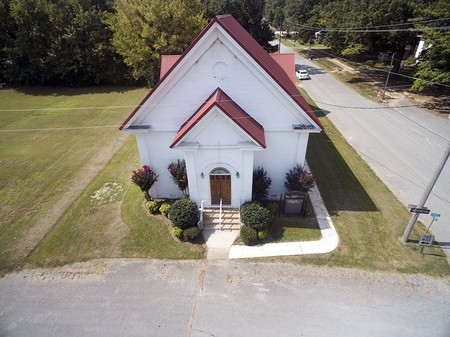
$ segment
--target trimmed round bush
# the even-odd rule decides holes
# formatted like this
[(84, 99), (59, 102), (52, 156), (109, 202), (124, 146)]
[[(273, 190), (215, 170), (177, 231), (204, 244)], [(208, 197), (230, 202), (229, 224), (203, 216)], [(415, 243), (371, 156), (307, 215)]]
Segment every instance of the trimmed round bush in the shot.
[(163, 203), (159, 208), (160, 213), (166, 217), (167, 219), (170, 210), (172, 206), (171, 204), (167, 203)]
[(200, 230), (196, 225), (195, 227), (191, 227), (184, 230), (183, 232), (183, 236), (185, 240), (190, 241), (194, 240), (200, 234)]
[(251, 246), (257, 244), (258, 240), (258, 233), (256, 229), (249, 227), (245, 225), (241, 227), (240, 232), (240, 238), (245, 245)]
[(177, 227), (173, 227), (172, 232), (175, 237), (179, 239), (181, 239), (183, 236), (183, 230), (181, 228)]
[(148, 211), (151, 213), (149, 214), (154, 214), (158, 213), (160, 206), (160, 204), (158, 202), (154, 201), (150, 201), (146, 204)]
[(266, 229), (272, 220), (271, 216), (270, 211), (256, 203), (252, 203), (241, 206), (241, 221), (244, 225), (252, 228), (256, 230), (261, 230)]
[(183, 198), (183, 199), (176, 201), (172, 206), (169, 211), (169, 218), (175, 226), (184, 229), (191, 227), (196, 226), (198, 221), (198, 207), (196, 203), (192, 201), (188, 198)]

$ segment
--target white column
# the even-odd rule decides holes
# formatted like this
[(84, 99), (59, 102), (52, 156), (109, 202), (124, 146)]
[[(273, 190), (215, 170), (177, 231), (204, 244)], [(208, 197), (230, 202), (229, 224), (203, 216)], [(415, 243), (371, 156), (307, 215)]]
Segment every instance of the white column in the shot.
[(198, 184), (197, 178), (198, 179), (201, 172), (197, 172), (196, 165), (195, 157), (196, 151), (184, 151), (183, 153), (186, 163), (187, 173), (189, 188), (189, 193), (190, 199), (200, 205), (201, 200), (199, 199)]

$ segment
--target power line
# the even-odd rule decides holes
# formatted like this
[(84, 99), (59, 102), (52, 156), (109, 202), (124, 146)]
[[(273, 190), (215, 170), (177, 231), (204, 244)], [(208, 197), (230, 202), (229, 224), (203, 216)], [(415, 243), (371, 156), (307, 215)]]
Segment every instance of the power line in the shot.
[[(287, 21), (292, 27), (310, 30), (337, 32), (350, 32), (371, 33), (394, 32), (407, 32), (422, 31), (426, 29), (429, 30), (434, 30), (443, 31), (450, 30), (450, 26), (425, 27), (419, 28), (394, 28), (395, 27), (403, 24), (396, 24), (381, 26), (373, 26), (353, 28), (345, 28), (323, 27), (310, 26), (299, 24), (294, 23)], [(393, 27), (393, 28), (379, 29), (373, 29), (379, 27)], [(415, 22), (410, 24), (417, 24), (421, 22)], [(445, 18), (444, 20), (450, 20), (450, 18)]]
[[(368, 69), (374, 70), (386, 73), (388, 73), (388, 71), (383, 69), (381, 69), (363, 64), (363, 63), (352, 61), (343, 57), (339, 56), (320, 50), (320, 52), (328, 55), (338, 59), (344, 60), (350, 63), (356, 64)], [(434, 85), (442, 86), (450, 89), (450, 85), (444, 84), (445, 83), (435, 82), (415, 77), (406, 75), (400, 73), (394, 72), (391, 71), (391, 74), (394, 74), (398, 76), (407, 78), (417, 80), (423, 81)], [(400, 62), (402, 60), (396, 59)]]

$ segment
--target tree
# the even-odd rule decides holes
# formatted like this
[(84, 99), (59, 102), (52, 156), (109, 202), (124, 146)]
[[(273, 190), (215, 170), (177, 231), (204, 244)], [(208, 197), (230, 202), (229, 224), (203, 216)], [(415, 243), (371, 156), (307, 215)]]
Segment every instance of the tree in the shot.
[[(398, 27), (403, 28), (402, 24), (411, 23), (414, 18), (414, 10), (422, 0), (337, 0), (322, 5), (320, 12), (325, 24), (326, 28), (339, 29), (328, 31), (326, 36), (325, 41), (335, 53), (340, 53), (347, 48), (351, 47), (354, 51), (354, 46), (361, 45), (366, 46), (371, 52), (390, 51), (395, 53), (393, 68), (393, 73), (399, 72), (406, 45), (414, 41), (417, 33), (409, 31), (400, 30), (394, 28)], [(355, 32), (350, 30), (358, 28), (382, 26), (388, 27), (392, 25), (390, 31), (376, 32)]]
[(186, 163), (184, 159), (182, 160), (179, 159), (175, 162), (171, 162), (168, 166), (168, 170), (171, 175), (171, 177), (172, 181), (176, 184), (178, 188), (182, 191), (183, 195), (186, 195), (186, 190), (188, 187), (188, 183), (187, 172)]
[(277, 30), (281, 23), (281, 26), (284, 27), (284, 8), (286, 1), (287, 0), (267, 0), (265, 3), (264, 15), (267, 20), (272, 26), (277, 28)]
[(303, 41), (308, 41), (311, 39), (314, 32), (311, 30), (306, 28), (302, 28), (302, 26), (311, 26), (312, 24), (311, 20), (313, 16), (314, 12), (313, 10), (314, 6), (317, 1), (313, 0), (287, 0), (284, 9), (286, 18), (285, 22), (286, 22), (285, 26), (287, 30), (291, 31), (295, 31), (297, 38)]
[(141, 190), (144, 194), (147, 200), (151, 200), (151, 195), (150, 197), (149, 191), (150, 189), (157, 180), (159, 176), (148, 166), (144, 165), (141, 169), (135, 170), (134, 169), (133, 174), (131, 178), (132, 182), (139, 186)]
[(253, 199), (256, 200), (262, 200), (267, 199), (269, 191), (271, 184), (271, 178), (267, 176), (267, 172), (262, 167), (258, 167), (257, 169), (253, 171), (253, 182), (252, 191)]
[(297, 164), (294, 168), (289, 170), (289, 172), (285, 174), (286, 177), (284, 185), (288, 191), (300, 191), (307, 192), (313, 187), (314, 183), (314, 178), (312, 174), (304, 169), (301, 165)]
[(113, 33), (112, 44), (122, 56), (125, 62), (132, 70), (132, 74), (135, 79), (145, 79), (149, 87), (156, 82), (159, 71), (161, 54), (181, 54), (205, 26), (207, 22), (204, 18), (199, 0), (123, 0), (114, 2), (115, 13), (108, 16), (106, 21)]
[(12, 43), (13, 39), (12, 35), (14, 30), (13, 25), (12, 19), (10, 14), (9, 1), (0, 1), (0, 19), (1, 17), (0, 24), (0, 81), (2, 84), (5, 80), (4, 73), (8, 62), (7, 49), (11, 47), (10, 44)]
[(8, 63), (5, 67), (4, 72), (5, 78), (12, 82), (27, 84), (38, 84), (43, 82), (42, 80), (48, 73), (46, 66), (46, 60), (47, 52), (50, 48), (51, 41), (49, 35), (52, 30), (46, 9), (46, 1), (42, 0), (11, 0), (9, 3), (10, 16), (12, 23), (10, 30), (7, 34), (9, 39), (6, 44), (5, 51)]
[(1, 24), (6, 26), (5, 31), (0, 38), (5, 37), (2, 73), (7, 80), (16, 84), (44, 84), (77, 86), (116, 82), (122, 80), (127, 71), (110, 43), (111, 33), (102, 21), (104, 13), (111, 10), (111, 0), (100, 1), (82, 0), (11, 0), (2, 3), (10, 16)]
[(216, 15), (230, 14), (244, 27), (266, 51), (271, 52), (278, 50), (278, 46), (273, 46), (269, 43), (274, 40), (274, 33), (272, 32), (268, 23), (263, 17), (264, 9), (264, 2), (261, 0), (203, 0), (203, 4), (205, 9), (205, 15), (208, 20), (213, 19)]
[[(422, 90), (436, 83), (440, 83), (450, 85), (450, 31), (443, 31), (432, 29), (429, 26), (435, 26), (437, 22), (431, 22), (427, 24), (416, 25), (417, 28), (422, 28), (425, 41), (430, 47), (420, 55), (420, 61), (418, 65), (418, 69), (415, 75), (418, 79), (413, 83), (412, 90)], [(439, 1), (430, 1), (417, 10), (418, 20), (424, 21), (424, 19), (438, 19), (450, 17), (450, 2), (441, 0)], [(446, 21), (439, 21), (439, 26), (449, 26), (450, 20)]]

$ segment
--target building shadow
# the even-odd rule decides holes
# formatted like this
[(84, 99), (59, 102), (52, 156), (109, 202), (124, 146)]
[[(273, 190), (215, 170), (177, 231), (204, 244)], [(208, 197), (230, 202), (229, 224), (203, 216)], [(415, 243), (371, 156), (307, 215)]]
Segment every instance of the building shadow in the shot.
[(307, 157), (308, 164), (316, 180), (317, 185), (327, 208), (330, 214), (336, 214), (340, 211), (379, 211), (378, 209), (345, 160), (338, 151), (326, 132), (322, 132), (318, 134), (311, 134), (308, 142)]
[(108, 85), (103, 85), (99, 86), (75, 87), (62, 87), (40, 86), (25, 86), (13, 87), (11, 88), (26, 95), (33, 96), (52, 96), (56, 97), (61, 96), (74, 96), (86, 94), (97, 94), (120, 93), (124, 93), (130, 90), (142, 88), (142, 86), (134, 85), (130, 85), (128, 86), (124, 85), (120, 86)]
[(327, 72), (323, 69), (318, 67), (301, 64), (296, 64), (295, 66), (295, 70), (307, 70), (310, 76), (311, 75), (326, 74)]

